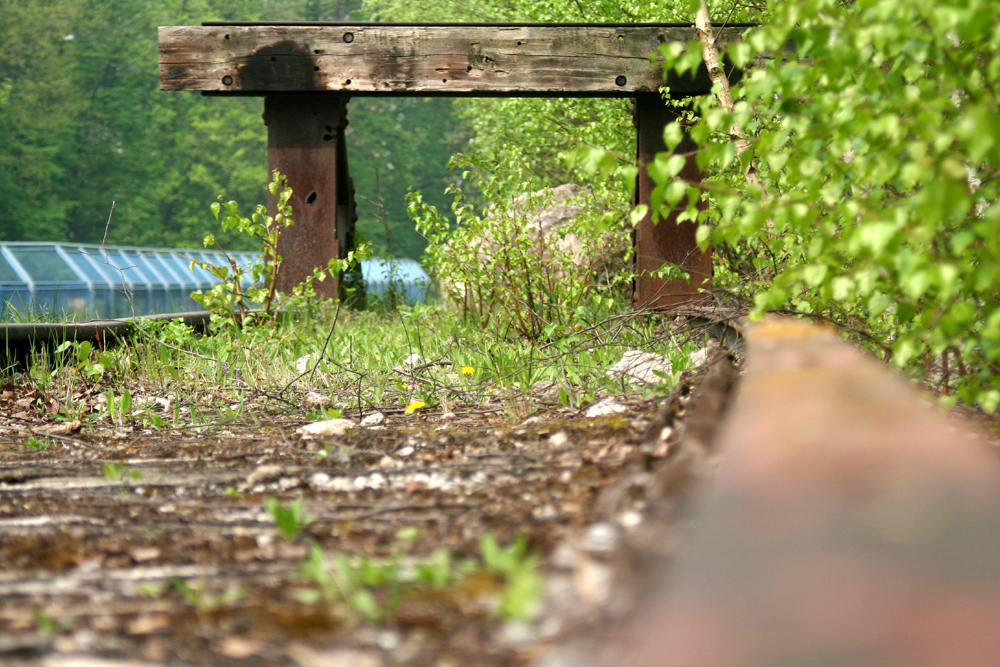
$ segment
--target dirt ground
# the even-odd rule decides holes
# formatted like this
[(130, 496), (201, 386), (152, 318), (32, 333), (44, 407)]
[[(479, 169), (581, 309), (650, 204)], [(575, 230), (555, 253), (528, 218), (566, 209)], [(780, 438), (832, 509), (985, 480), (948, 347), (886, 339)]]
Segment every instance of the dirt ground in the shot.
[[(586, 410), (536, 404), (530, 416), (514, 424), (501, 403), (451, 415), (386, 413), (383, 424), (358, 427), (341, 437), (306, 442), (295, 432), (300, 423), (271, 422), (195, 430), (53, 424), (34, 412), (35, 397), (10, 383), (0, 398), (0, 665), (158, 664), (169, 665), (521, 665), (542, 662), (555, 645), (627, 613), (650, 563), (667, 558), (676, 546), (690, 484), (711, 464), (696, 432), (707, 426), (686, 424), (692, 406), (709, 404), (701, 421), (712, 420), (727, 392), (716, 386), (707, 402), (693, 387), (703, 385), (688, 377), (668, 396), (616, 402), (618, 412), (587, 418)], [(482, 563), (480, 540), (487, 533), (506, 546), (525, 536), (529, 555), (538, 557), (542, 584), (535, 608), (521, 618), (504, 618), (498, 607), (508, 581), (479, 567), (441, 587), (416, 580), (412, 571), (439, 549), (458, 562)], [(399, 565), (398, 585), (371, 586), (379, 616), (367, 615), (341, 583), (324, 590), (302, 565), (319, 547), (331, 572), (337, 555)], [(264, 504), (272, 497), (304, 514), (300, 535), (285, 537)]]

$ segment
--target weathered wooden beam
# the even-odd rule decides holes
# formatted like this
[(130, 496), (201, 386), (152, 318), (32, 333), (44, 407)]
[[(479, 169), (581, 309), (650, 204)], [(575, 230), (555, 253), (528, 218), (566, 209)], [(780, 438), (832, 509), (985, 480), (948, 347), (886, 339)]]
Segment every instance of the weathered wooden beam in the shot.
[[(698, 41), (691, 26), (666, 24), (600, 25), (409, 25), (385, 24), (261, 25), (220, 25), (160, 27), (160, 88), (226, 94), (259, 95), (296, 92), (335, 92), (353, 95), (544, 96), (628, 97), (654, 93), (664, 84), (661, 63), (650, 59), (663, 43)], [(674, 95), (701, 94), (711, 89), (706, 72), (666, 82)], [(723, 44), (739, 39), (746, 26), (719, 27), (719, 41)]]

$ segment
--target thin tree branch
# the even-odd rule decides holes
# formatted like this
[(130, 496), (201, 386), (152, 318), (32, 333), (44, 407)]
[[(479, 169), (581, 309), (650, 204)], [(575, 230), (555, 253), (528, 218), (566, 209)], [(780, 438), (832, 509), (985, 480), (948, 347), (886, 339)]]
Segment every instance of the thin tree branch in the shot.
[[(703, 46), (703, 58), (713, 84), (717, 87), (717, 98), (720, 105), (727, 113), (733, 113), (734, 103), (729, 80), (722, 66), (718, 47), (712, 29), (711, 20), (706, 0), (700, 0), (699, 7), (695, 19), (695, 26)], [(750, 147), (749, 137), (740, 125), (734, 121), (730, 128), (730, 134), (734, 141), (737, 153), (741, 157)], [(751, 159), (744, 170), (744, 175), (748, 184), (758, 189), (763, 200), (767, 198), (767, 192), (761, 181), (755, 164)]]

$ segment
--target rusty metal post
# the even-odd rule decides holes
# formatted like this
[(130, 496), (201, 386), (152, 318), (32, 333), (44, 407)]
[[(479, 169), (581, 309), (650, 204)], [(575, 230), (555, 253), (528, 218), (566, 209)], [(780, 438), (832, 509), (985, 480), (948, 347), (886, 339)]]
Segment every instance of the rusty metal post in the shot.
[[(634, 241), (635, 257), (633, 261), (636, 275), (633, 298), (636, 307), (669, 311), (683, 306), (710, 305), (707, 295), (699, 293), (700, 289), (710, 289), (712, 282), (712, 265), (711, 252), (702, 252), (695, 241), (696, 225), (689, 221), (678, 224), (676, 219), (682, 209), (681, 205), (657, 224), (653, 223), (651, 213), (647, 214), (636, 228)], [(655, 159), (655, 154), (666, 150), (663, 138), (663, 128), (678, 117), (675, 109), (666, 105), (658, 96), (639, 96), (635, 103), (635, 119), (637, 127), (637, 152), (639, 171), (634, 203), (649, 205), (651, 193), (655, 185), (644, 167)], [(694, 144), (686, 137), (677, 148), (676, 152), (689, 154), (687, 162), (679, 176), (690, 181), (701, 181), (702, 175), (694, 160)], [(677, 266), (690, 275), (690, 280), (659, 278), (649, 274), (660, 269), (665, 264)]]
[[(340, 173), (346, 166), (346, 154), (343, 147), (343, 126), (346, 121), (346, 95), (301, 95), (286, 94), (265, 97), (264, 119), (268, 129), (268, 172), (278, 170), (287, 177), (294, 194), (290, 200), (295, 224), (284, 231), (279, 241), (278, 253), (283, 259), (277, 280), (278, 290), (287, 292), (311, 275), (316, 267), (324, 267), (330, 259), (340, 257), (345, 248), (338, 237), (348, 238), (352, 223), (344, 194), (338, 191), (344, 181)], [(338, 279), (313, 283), (318, 297), (335, 299), (338, 294)], [(276, 205), (276, 196), (268, 194), (269, 208), (273, 215)]]

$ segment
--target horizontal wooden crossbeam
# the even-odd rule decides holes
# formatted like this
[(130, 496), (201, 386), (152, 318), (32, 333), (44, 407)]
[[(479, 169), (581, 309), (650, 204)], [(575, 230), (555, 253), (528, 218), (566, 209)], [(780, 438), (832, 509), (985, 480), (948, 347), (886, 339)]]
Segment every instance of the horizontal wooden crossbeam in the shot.
[[(268, 95), (279, 93), (332, 92), (353, 95), (627, 97), (654, 93), (664, 84), (659, 46), (664, 43), (698, 41), (693, 26), (671, 24), (593, 24), (549, 25), (358, 24), (222, 24), (159, 28), (161, 89), (188, 90), (217, 94)], [(666, 82), (675, 94), (701, 94), (712, 87), (705, 73)], [(738, 40), (746, 26), (718, 27), (720, 44)]]

